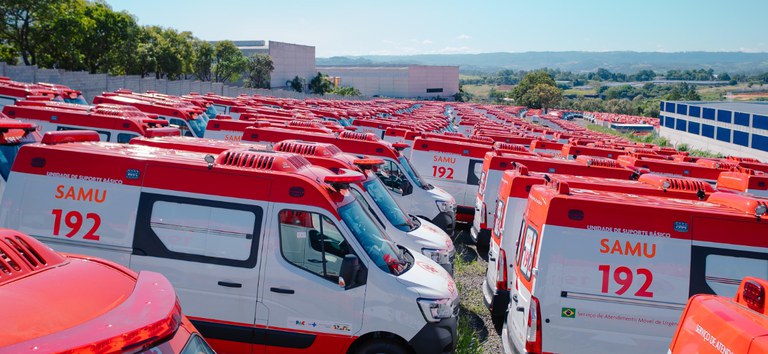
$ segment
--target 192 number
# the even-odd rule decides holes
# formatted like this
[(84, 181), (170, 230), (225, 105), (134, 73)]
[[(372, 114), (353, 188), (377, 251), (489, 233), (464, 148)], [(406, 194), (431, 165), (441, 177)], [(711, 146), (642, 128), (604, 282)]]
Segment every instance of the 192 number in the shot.
[[(634, 295), (640, 297), (653, 297), (653, 292), (649, 291), (648, 290), (653, 281), (653, 274), (649, 269), (641, 268), (636, 269), (634, 272), (629, 268), (625, 266), (619, 266), (613, 270), (612, 275), (613, 281), (621, 287), (614, 292), (618, 295), (622, 295), (628, 291), (632, 284), (634, 279), (634, 273), (635, 273), (639, 276), (645, 277), (640, 288)], [(611, 276), (611, 265), (599, 265), (598, 269), (602, 274), (602, 284), (601, 293), (609, 293), (609, 284)]]
[(436, 166), (432, 166), (433, 168), (433, 176), (436, 177), (449, 179), (453, 179), (453, 177), (454, 169), (450, 167)]
[(69, 229), (64, 236), (71, 238), (77, 234), (82, 228), (85, 220), (89, 220), (92, 221), (92, 225), (83, 237), (83, 239), (96, 241), (100, 241), (100, 236), (96, 234), (101, 223), (101, 219), (99, 215), (95, 213), (87, 213), (84, 217), (79, 211), (71, 211), (64, 213), (63, 209), (53, 209), (52, 212), (55, 218), (53, 228), (53, 235), (56, 236), (60, 235), (63, 221), (65, 227)]

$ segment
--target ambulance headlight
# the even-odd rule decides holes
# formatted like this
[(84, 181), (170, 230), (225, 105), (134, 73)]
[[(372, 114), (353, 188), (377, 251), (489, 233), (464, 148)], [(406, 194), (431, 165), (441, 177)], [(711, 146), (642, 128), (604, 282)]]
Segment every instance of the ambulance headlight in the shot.
[(418, 298), (417, 302), (421, 310), (424, 317), (427, 322), (438, 322), (443, 319), (450, 318), (453, 314), (453, 310), (449, 299), (428, 299)]
[(440, 212), (450, 213), (453, 212), (453, 203), (452, 203), (448, 201), (437, 200), (436, 203), (437, 207)]
[(446, 249), (439, 249), (423, 248), (422, 253), (426, 256), (430, 258), (435, 262), (439, 264), (451, 264), (450, 256), (451, 258), (450, 250)]

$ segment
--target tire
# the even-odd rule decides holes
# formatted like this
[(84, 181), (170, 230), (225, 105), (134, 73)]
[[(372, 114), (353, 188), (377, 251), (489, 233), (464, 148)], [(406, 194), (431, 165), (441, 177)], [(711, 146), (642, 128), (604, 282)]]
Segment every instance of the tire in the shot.
[(392, 340), (384, 339), (374, 339), (376, 340), (371, 340), (363, 344), (356, 350), (354, 354), (409, 354), (408, 350), (401, 345), (397, 342)]

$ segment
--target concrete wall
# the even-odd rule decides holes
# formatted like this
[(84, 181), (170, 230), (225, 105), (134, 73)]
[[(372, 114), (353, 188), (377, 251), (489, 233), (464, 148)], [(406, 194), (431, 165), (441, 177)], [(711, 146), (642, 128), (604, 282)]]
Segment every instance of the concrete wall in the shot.
[[(459, 66), (433, 66), (411, 65), (413, 66), (391, 67), (318, 67), (318, 71), (328, 75), (341, 78), (340, 86), (350, 86), (359, 89), (363, 95), (371, 96), (376, 95), (390, 97), (417, 98), (451, 98), (458, 92), (459, 74)], [(427, 92), (428, 89), (437, 92)]]
[[(35, 66), (12, 66), (0, 62), (0, 76), (8, 77), (15, 81), (34, 83), (35, 82), (46, 82), (66, 85), (74, 89), (82, 91), (85, 98), (88, 102), (92, 102), (93, 98), (103, 92), (114, 91), (121, 88), (129, 89), (138, 92), (151, 90), (174, 95), (181, 95), (193, 92), (206, 93), (210, 92), (221, 95), (233, 97), (241, 94), (252, 95), (256, 94), (267, 96), (301, 99), (319, 97), (326, 99), (366, 100), (370, 97), (349, 97), (333, 95), (318, 96), (283, 90), (270, 90), (254, 89), (225, 85), (221, 83), (205, 82), (193, 80), (180, 80), (172, 81), (150, 77), (141, 78), (140, 76), (112, 76), (105, 74), (90, 74), (86, 72), (71, 72), (55, 69), (40, 69)], [(314, 48), (312, 48), (312, 66), (314, 71)]]
[(759, 159), (761, 161), (768, 161), (768, 152), (764, 152), (759, 150), (719, 141), (706, 137), (665, 127), (660, 127), (660, 135), (670, 140), (671, 144), (686, 144), (693, 148), (722, 154), (727, 156), (731, 155), (743, 157), (751, 157)]
[(286, 81), (292, 80), (296, 76), (304, 78), (308, 84), (310, 79), (316, 75), (315, 62), (315, 46), (310, 46), (293, 44), (273, 41), (269, 41), (269, 54), (273, 62), (274, 70), (271, 74), (271, 88), (281, 88), (286, 87)]
[[(409, 95), (405, 97), (451, 97), (459, 92), (459, 66), (431, 66), (415, 65), (409, 67)], [(426, 92), (429, 91), (436, 91), (443, 90), (440, 92)]]

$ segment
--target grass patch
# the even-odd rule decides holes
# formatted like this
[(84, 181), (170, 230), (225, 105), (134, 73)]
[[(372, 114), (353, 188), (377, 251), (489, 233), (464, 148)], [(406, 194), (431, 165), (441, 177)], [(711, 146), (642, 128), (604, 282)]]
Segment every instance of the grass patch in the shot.
[(585, 90), (581, 89), (575, 89), (571, 88), (573, 89), (567, 89), (563, 91), (563, 96), (575, 96), (582, 97), (586, 95), (595, 95), (597, 94), (597, 90), (593, 88), (594, 89), (589, 89)]
[(475, 330), (470, 327), (469, 320), (464, 316), (460, 316), (458, 322), (458, 337), (456, 343), (456, 347), (455, 354), (482, 354), (482, 349), (480, 341)]
[[(662, 147), (671, 146), (668, 139), (652, 134), (644, 136), (636, 136), (630, 133), (623, 133), (613, 129), (594, 124), (588, 124), (587, 128), (591, 130), (605, 133), (625, 138), (631, 141), (643, 143), (651, 143)], [(690, 149), (687, 144), (679, 144), (676, 148), (679, 151), (687, 151), (691, 156), (704, 157), (716, 157), (721, 158), (725, 157), (724, 155), (704, 150), (694, 149)]]

